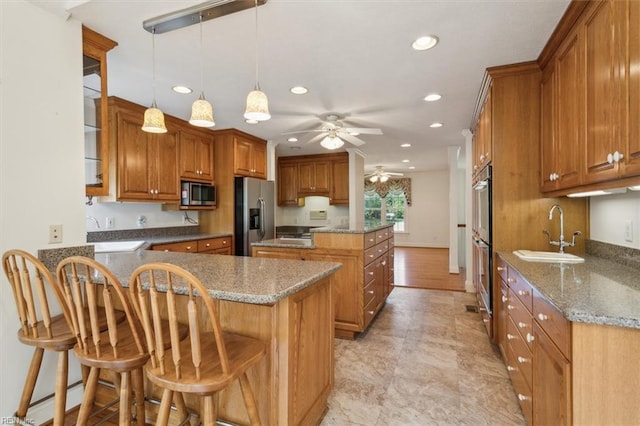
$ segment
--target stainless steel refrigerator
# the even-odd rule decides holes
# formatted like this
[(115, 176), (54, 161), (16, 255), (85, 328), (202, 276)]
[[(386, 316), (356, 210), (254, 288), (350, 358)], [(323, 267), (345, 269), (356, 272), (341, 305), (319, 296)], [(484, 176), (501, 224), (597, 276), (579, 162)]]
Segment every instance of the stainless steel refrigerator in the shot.
[(275, 193), (274, 182), (246, 177), (235, 177), (235, 184), (235, 252), (235, 256), (251, 256), (251, 243), (274, 238), (275, 234)]

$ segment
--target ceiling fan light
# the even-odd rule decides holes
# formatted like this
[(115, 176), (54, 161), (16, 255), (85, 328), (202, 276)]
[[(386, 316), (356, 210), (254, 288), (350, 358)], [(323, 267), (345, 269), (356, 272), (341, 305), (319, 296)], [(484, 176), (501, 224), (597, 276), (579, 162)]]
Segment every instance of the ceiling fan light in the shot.
[(384, 182), (388, 181), (389, 177), (387, 175), (383, 175), (381, 176), (380, 177), (380, 182)]
[(142, 126), (142, 130), (146, 132), (153, 133), (166, 133), (167, 129), (165, 125), (164, 116), (163, 112), (157, 108), (155, 101), (154, 100), (151, 107), (145, 110), (144, 117), (144, 121)]
[(378, 176), (376, 175), (374, 175), (369, 178), (369, 180), (373, 183), (374, 183), (378, 181)]
[(269, 120), (271, 117), (268, 107), (268, 100), (266, 94), (257, 89), (250, 92), (247, 97), (247, 103), (245, 112), (244, 117), (249, 120), (264, 121)]
[(205, 95), (201, 94), (200, 98), (192, 103), (192, 112), (191, 117), (189, 121), (190, 124), (199, 127), (211, 127), (216, 126), (213, 117), (213, 108), (211, 104), (203, 98)]
[(336, 136), (326, 136), (320, 143), (321, 146), (327, 149), (332, 150), (337, 149), (343, 146), (345, 144), (344, 143), (341, 139)]

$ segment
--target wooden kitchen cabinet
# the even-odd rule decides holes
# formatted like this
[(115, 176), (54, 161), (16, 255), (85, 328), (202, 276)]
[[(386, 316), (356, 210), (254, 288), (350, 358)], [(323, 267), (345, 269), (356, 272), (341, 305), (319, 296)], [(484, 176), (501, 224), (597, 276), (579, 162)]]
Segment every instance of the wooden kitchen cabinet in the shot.
[(349, 205), (349, 165), (348, 156), (343, 159), (333, 161), (332, 166), (331, 191), (330, 192), (330, 205)]
[(626, 3), (627, 8), (626, 13), (622, 13), (624, 29), (627, 35), (626, 40), (626, 52), (628, 56), (624, 64), (625, 85), (624, 100), (628, 101), (627, 118), (627, 132), (623, 134), (624, 158), (621, 164), (621, 174), (626, 177), (640, 175), (640, 120), (637, 118), (640, 117), (640, 72), (638, 72), (637, 67), (640, 62), (640, 2), (634, 1), (630, 1)]
[(492, 109), (491, 94), (491, 88), (490, 84), (487, 88), (486, 94), (483, 105), (480, 112), (474, 133), (472, 152), (473, 152), (473, 173), (474, 175), (480, 171), (491, 161), (492, 141), (492, 122), (491, 113)]
[(267, 179), (266, 154), (266, 142), (257, 139), (251, 139), (241, 135), (234, 136), (234, 167), (236, 175), (252, 177), (263, 179)]
[(117, 43), (82, 25), (83, 63), (84, 124), (85, 191), (87, 196), (96, 196), (107, 195), (109, 190), (109, 150), (108, 101), (107, 52), (116, 47)]
[(180, 189), (178, 171), (178, 135), (179, 121), (165, 116), (168, 132), (163, 134), (155, 134), (143, 132), (141, 128), (143, 123), (144, 107), (110, 96), (109, 101), (110, 113), (112, 146), (116, 146), (117, 170), (116, 201), (145, 201), (178, 202), (180, 198)]
[(282, 162), (278, 161), (278, 173), (277, 177), (278, 187), (278, 199), (277, 201), (279, 206), (298, 206), (298, 175), (297, 164), (293, 162)]
[(331, 181), (331, 162), (322, 160), (303, 161), (298, 164), (298, 193), (302, 195), (316, 195), (329, 196)]
[(209, 254), (213, 254), (232, 255), (232, 237), (218, 237), (199, 240), (191, 240), (172, 243), (156, 244), (151, 246), (151, 250), (162, 251)]
[(213, 155), (214, 147), (213, 134), (206, 130), (200, 131), (188, 129), (182, 129), (179, 133), (179, 160), (180, 164), (179, 173), (181, 179), (209, 183), (214, 184), (214, 176)]

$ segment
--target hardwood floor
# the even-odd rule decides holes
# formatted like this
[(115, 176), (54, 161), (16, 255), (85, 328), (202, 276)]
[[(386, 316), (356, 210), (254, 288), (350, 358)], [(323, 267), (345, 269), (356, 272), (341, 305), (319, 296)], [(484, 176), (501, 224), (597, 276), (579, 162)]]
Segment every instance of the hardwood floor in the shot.
[(459, 274), (451, 274), (448, 272), (449, 258), (449, 248), (430, 248), (398, 247), (397, 245), (394, 249), (395, 286), (405, 287), (454, 291), (465, 291), (464, 278), (465, 274), (463, 268)]

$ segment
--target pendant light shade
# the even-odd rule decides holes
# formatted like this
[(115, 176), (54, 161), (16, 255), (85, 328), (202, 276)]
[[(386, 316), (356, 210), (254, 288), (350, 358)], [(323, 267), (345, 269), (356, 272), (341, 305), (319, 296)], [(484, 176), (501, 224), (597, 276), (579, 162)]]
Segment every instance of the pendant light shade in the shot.
[(266, 95), (264, 92), (260, 91), (257, 85), (256, 88), (248, 94), (246, 108), (244, 116), (248, 120), (265, 121), (271, 118), (268, 107), (268, 100)]
[(337, 149), (343, 146), (345, 144), (344, 143), (340, 138), (335, 135), (329, 134), (331, 135), (326, 136), (320, 143), (321, 146), (327, 149), (332, 150)]
[(199, 127), (212, 127), (216, 125), (213, 118), (213, 107), (204, 97), (203, 80), (204, 70), (203, 47), (203, 42), (202, 25), (203, 17), (200, 13), (200, 32), (201, 80), (201, 90), (200, 97), (192, 105), (192, 110), (191, 117), (189, 121), (190, 124)]
[(255, 34), (256, 38), (255, 51), (256, 81), (254, 89), (248, 94), (246, 108), (244, 115), (246, 120), (265, 121), (271, 118), (268, 107), (268, 100), (266, 94), (260, 90), (258, 74), (259, 76), (258, 55), (258, 2), (255, 0)]
[(151, 133), (166, 133), (167, 129), (165, 125), (164, 116), (163, 112), (157, 108), (155, 100), (154, 100), (150, 108), (147, 109), (144, 114), (144, 122), (142, 128), (143, 131)]
[(144, 121), (142, 127), (143, 131), (151, 133), (166, 133), (167, 129), (165, 125), (164, 116), (163, 112), (157, 108), (155, 92), (155, 28), (152, 32), (152, 58), (153, 80), (153, 101), (151, 107), (146, 110), (144, 114)]

